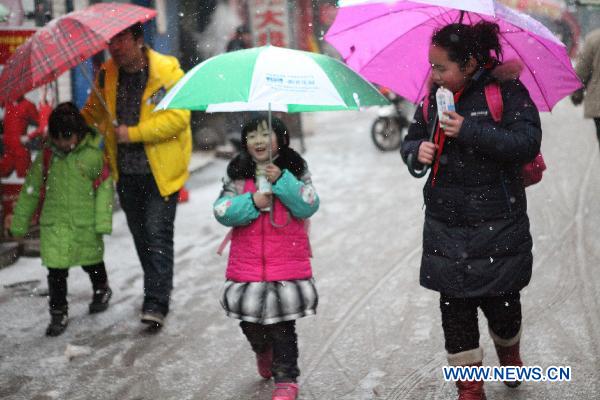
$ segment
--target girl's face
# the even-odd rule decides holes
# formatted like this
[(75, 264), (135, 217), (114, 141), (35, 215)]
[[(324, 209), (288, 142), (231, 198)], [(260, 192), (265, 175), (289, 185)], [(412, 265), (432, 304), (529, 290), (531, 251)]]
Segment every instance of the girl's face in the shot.
[(445, 87), (453, 92), (456, 92), (463, 88), (468, 80), (475, 71), (476, 67), (476, 62), (474, 58), (471, 58), (465, 67), (461, 68), (459, 64), (450, 60), (448, 56), (448, 51), (444, 48), (433, 45), (431, 45), (429, 51), (429, 61), (432, 68), (432, 77), (433, 81), (436, 85)]
[(247, 143), (247, 148), (248, 152), (255, 161), (265, 161), (269, 160), (268, 148), (269, 142), (269, 134), (271, 137), (272, 143), (271, 148), (272, 156), (275, 156), (278, 152), (278, 144), (276, 135), (269, 132), (267, 121), (262, 121), (255, 131), (251, 131), (246, 135)]
[(52, 137), (51, 139), (54, 146), (64, 153), (68, 153), (75, 148), (79, 141), (79, 137), (75, 134), (71, 134), (70, 136), (66, 138), (61, 135), (58, 136), (58, 138)]

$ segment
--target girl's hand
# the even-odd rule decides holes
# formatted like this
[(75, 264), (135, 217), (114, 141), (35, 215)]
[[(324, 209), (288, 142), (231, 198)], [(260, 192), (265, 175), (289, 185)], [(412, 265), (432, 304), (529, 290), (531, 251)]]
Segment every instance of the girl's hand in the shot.
[(272, 197), (272, 193), (263, 193), (257, 192), (252, 195), (252, 196), (254, 203), (255, 204), (257, 208), (261, 209), (269, 207), (271, 202)]
[(438, 146), (431, 142), (427, 141), (423, 141), (419, 146), (417, 160), (422, 164), (431, 165), (433, 162), (434, 156)]
[(270, 164), (266, 166), (265, 171), (265, 175), (267, 179), (270, 183), (275, 183), (280, 176), (281, 176), (282, 172), (280, 168), (273, 164)]
[(446, 136), (454, 138), (458, 137), (460, 129), (461, 129), (464, 118), (459, 114), (453, 111), (447, 111), (443, 113), (447, 118), (443, 119), (442, 124), (443, 129)]

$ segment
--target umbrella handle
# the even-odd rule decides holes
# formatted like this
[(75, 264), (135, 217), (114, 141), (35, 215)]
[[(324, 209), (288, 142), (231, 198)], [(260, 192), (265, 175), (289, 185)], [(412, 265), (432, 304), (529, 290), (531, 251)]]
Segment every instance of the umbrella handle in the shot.
[(414, 167), (414, 159), (413, 154), (409, 154), (407, 158), (407, 162), (408, 170), (411, 175), (416, 178), (420, 178), (426, 175), (427, 171), (428, 171), (429, 167), (428, 165), (425, 165), (423, 169), (421, 171), (417, 171)]
[[(417, 171), (414, 166), (415, 158), (413, 152), (407, 156), (407, 164), (409, 172), (413, 177), (418, 178), (425, 176), (428, 171), (430, 167), (429, 165), (425, 165), (421, 171)], [(433, 142), (435, 133), (437, 129), (438, 119), (437, 112), (436, 112), (431, 130), (430, 129), (429, 140), (431, 142)]]
[(286, 226), (290, 223), (291, 219), (289, 212), (286, 211), (286, 222), (282, 225), (277, 224), (274, 219), (274, 206), (272, 201), (271, 206), (271, 207), (269, 211), (269, 216), (271, 225), (276, 228), (282, 228)]

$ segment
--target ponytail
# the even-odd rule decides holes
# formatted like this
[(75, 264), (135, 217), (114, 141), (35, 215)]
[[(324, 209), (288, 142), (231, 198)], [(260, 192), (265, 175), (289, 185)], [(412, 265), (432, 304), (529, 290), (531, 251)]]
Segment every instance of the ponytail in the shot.
[[(477, 56), (475, 57), (480, 64), (484, 65), (494, 60), (500, 61), (502, 56), (502, 49), (499, 36), (500, 30), (498, 24), (486, 21), (482, 21), (473, 26), (473, 33), (477, 43), (478, 43), (479, 47)], [(490, 56), (492, 52), (495, 57)]]
[(502, 54), (502, 49), (499, 38), (500, 28), (496, 23), (485, 21), (481, 21), (474, 25), (468, 25), (457, 23), (447, 25), (434, 33), (431, 41), (433, 45), (438, 46), (448, 51), (449, 60), (458, 63), (461, 67), (465, 67), (472, 56), (480, 67), (501, 62)]

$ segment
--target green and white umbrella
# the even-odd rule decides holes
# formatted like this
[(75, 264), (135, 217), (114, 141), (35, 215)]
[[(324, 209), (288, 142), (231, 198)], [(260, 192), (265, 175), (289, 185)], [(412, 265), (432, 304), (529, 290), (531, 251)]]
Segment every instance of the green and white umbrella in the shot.
[[(339, 61), (323, 55), (267, 45), (267, 46), (226, 53), (211, 58), (194, 67), (171, 89), (156, 107), (155, 111), (170, 109), (186, 109), (213, 112), (268, 111), (268, 124), (271, 131), (271, 111), (296, 112), (347, 110), (356, 110), (362, 107), (384, 105), (390, 104), (375, 87)], [(274, 226), (279, 227), (274, 221), (271, 207), (271, 222)], [(268, 147), (269, 157), (272, 163), (271, 144)]]
[(212, 112), (261, 111), (303, 112), (344, 110), (356, 110), (362, 107), (385, 105), (389, 104), (376, 88), (340, 61), (324, 55), (278, 47), (268, 45), (261, 47), (226, 53), (213, 57), (194, 67), (172, 88), (154, 110), (175, 109), (185, 109)]
[(0, 4), (0, 22), (4, 22), (8, 21), (9, 15), (10, 15), (10, 11), (7, 7), (2, 4)]

